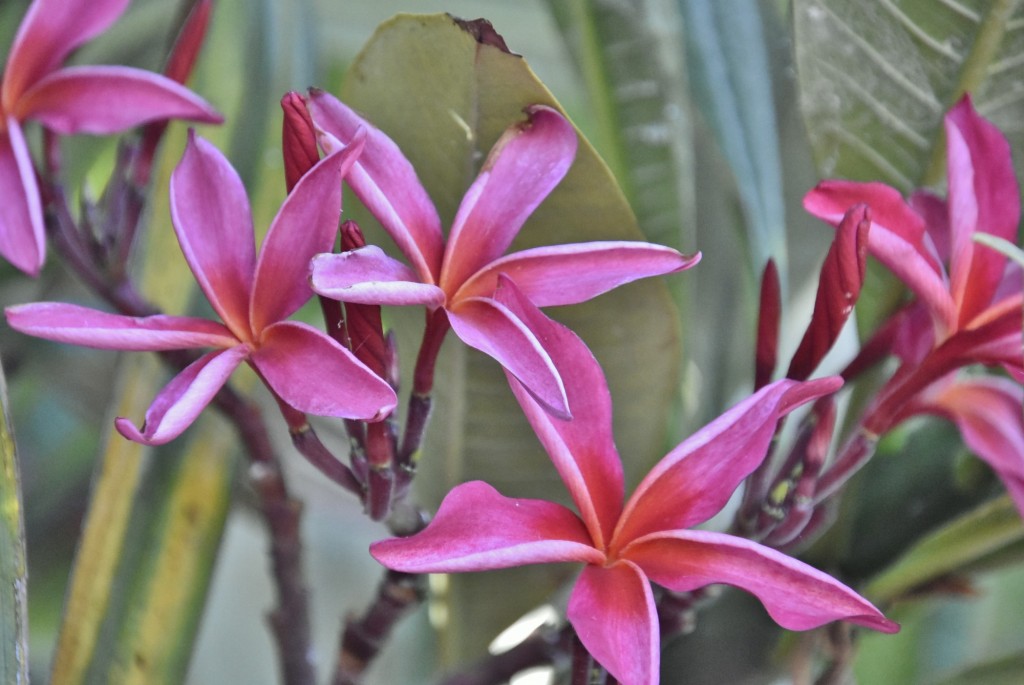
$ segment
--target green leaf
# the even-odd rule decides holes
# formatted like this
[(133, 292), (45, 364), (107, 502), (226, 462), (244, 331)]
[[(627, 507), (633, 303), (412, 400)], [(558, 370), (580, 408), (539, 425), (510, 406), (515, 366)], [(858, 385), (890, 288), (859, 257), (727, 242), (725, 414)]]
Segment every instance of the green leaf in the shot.
[(878, 602), (888, 602), (910, 593), (914, 589), (953, 573), (961, 572), (992, 557), (1024, 540), (1024, 530), (1019, 513), (1008, 496), (1001, 496), (956, 519), (919, 541), (894, 563), (865, 586), (865, 594)]
[[(352, 66), (342, 91), (345, 100), (394, 138), (411, 161), (446, 222), (450, 222), (463, 195), (493, 143), (508, 126), (523, 119), (523, 107), (536, 102), (559, 106), (521, 57), (480, 41), (447, 15), (399, 16), (383, 24)], [(567, 500), (564, 490), (512, 396), (498, 364), (449, 337), (439, 361), (434, 414), (424, 447), (419, 490), (432, 507), (454, 484), (474, 478), (485, 479), (507, 495)], [(616, 433), (632, 483), (660, 456), (665, 417), (678, 373), (678, 323), (663, 283), (651, 279), (622, 288), (593, 302), (554, 312), (587, 342), (605, 369), (616, 405)], [(532, 216), (512, 248), (603, 239), (642, 239), (636, 220), (610, 172), (583, 138), (575, 162), (565, 180)], [(479, 655), (488, 641), (510, 622), (545, 599), (571, 568), (536, 567), (494, 574), (469, 574), (453, 578), (446, 603), (447, 621), (441, 634), (442, 656), (449, 663)], [(423, 311), (394, 312), (404, 359), (410, 360), (422, 329)], [(391, 242), (376, 232), (376, 241), (391, 250)], [(365, 214), (353, 213), (366, 228), (371, 223)], [(346, 200), (346, 213), (356, 203)]]
[(759, 276), (767, 260), (773, 257), (784, 279), (787, 262), (785, 219), (781, 168), (769, 56), (763, 31), (760, 9), (756, 0), (742, 0), (726, 3), (703, 0), (678, 0), (685, 27), (687, 60), (695, 100), (725, 154), (736, 180), (745, 219), (752, 274)]
[(1009, 655), (981, 664), (974, 665), (956, 674), (938, 681), (935, 685), (1018, 685), (1024, 672), (1024, 651)]
[[(945, 175), (945, 155), (940, 124), (945, 111), (965, 92), (971, 92), (978, 110), (1009, 135), (1012, 147), (1019, 148), (1024, 141), (1024, 130), (1019, 125), (1024, 109), (1017, 65), (1024, 59), (1024, 43), (1016, 38), (1024, 21), (1024, 9), (1018, 0), (968, 0), (952, 3), (912, 0), (864, 3), (841, 0), (793, 0), (795, 47), (803, 113), (822, 174), (860, 180), (880, 180), (906, 191), (922, 185), (936, 185)], [(1016, 160), (1019, 175), (1024, 160)]]
[(28, 683), (27, 605), (27, 574), (25, 540), (20, 481), (15, 444), (8, 408), (6, 380), (0, 367), (0, 678), (5, 683), (20, 685)]

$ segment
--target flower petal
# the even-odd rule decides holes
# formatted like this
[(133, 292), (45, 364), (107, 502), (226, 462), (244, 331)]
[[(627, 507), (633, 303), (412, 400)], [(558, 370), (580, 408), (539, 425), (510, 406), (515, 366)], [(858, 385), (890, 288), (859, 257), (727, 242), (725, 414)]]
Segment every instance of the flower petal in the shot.
[(346, 179), (359, 199), (378, 220), (413, 266), (422, 281), (436, 283), (440, 270), (444, 244), (439, 215), (410, 163), (391, 139), (334, 97), (320, 90), (311, 89), (308, 100), (310, 113), (316, 125), (346, 145), (361, 127), (367, 130), (365, 152)]
[(998, 251), (976, 245), (972, 236), (977, 233), (987, 233), (1012, 241), (1016, 239), (1020, 213), (1019, 189), (1006, 139), (994, 125), (977, 114), (968, 96), (964, 96), (950, 111), (945, 120), (948, 156), (949, 202), (952, 248), (950, 274), (952, 295), (959, 309), (959, 324), (963, 325), (989, 305), (1003, 275), (1007, 257)]
[(577, 146), (576, 134), (571, 124), (556, 110), (536, 104), (526, 110), (528, 119), (510, 127), (493, 147), (480, 173), (463, 198), (450, 232), (442, 270), (441, 288), (452, 294), (473, 274), (505, 252), (529, 216), (561, 181), (573, 162)]
[(899, 625), (885, 618), (871, 603), (832, 577), (782, 553), (751, 541), (727, 534), (694, 530), (678, 530), (659, 533), (636, 541), (623, 551), (652, 581), (677, 592), (689, 591), (714, 583), (723, 583), (740, 588), (757, 596), (773, 619), (781, 626), (791, 630), (808, 630), (836, 620), (844, 620), (887, 633), (898, 632)]
[(311, 281), (313, 290), (321, 295), (344, 302), (385, 305), (424, 305), (433, 309), (445, 303), (445, 293), (435, 285), (421, 283), (415, 273), (404, 264), (388, 256), (378, 246), (368, 246), (337, 254), (319, 254), (311, 261)]
[(41, 302), (9, 307), (5, 311), (9, 325), (22, 333), (54, 341), (103, 349), (141, 351), (157, 351), (211, 347), (233, 348), (239, 342), (225, 326), (217, 322), (199, 318), (158, 315), (146, 317), (132, 317), (109, 313), (66, 303)]
[(370, 549), (371, 555), (387, 568), (412, 573), (441, 573), (488, 570), (538, 563), (565, 562), (603, 563), (604, 555), (592, 546), (583, 523), (569, 509), (557, 504), (539, 500), (506, 498), (485, 482), (473, 481), (456, 486), (448, 493), (435, 516), (426, 529), (410, 537), (375, 542)]
[(251, 215), (248, 199), (240, 178), (223, 155), (209, 142), (191, 133), (185, 152), (172, 175), (170, 185), (171, 210), (174, 227), (184, 255), (199, 284), (213, 307), (236, 336), (244, 340), (250, 339), (252, 334), (249, 324), (249, 302), (256, 259)]
[(300, 411), (316, 415), (371, 420), (378, 420), (388, 415), (398, 402), (391, 387), (355, 358), (351, 352), (323, 333), (306, 324), (295, 322), (281, 322), (268, 327), (263, 333), (259, 346), (252, 354), (251, 361), (275, 393), (284, 401)]
[(183, 119), (217, 124), (223, 119), (208, 103), (188, 89), (172, 80), (149, 71), (119, 66), (67, 67), (51, 73), (24, 94), (15, 111), (21, 119), (34, 119), (60, 134), (80, 133), (108, 134), (122, 131), (154, 120)]
[(698, 263), (702, 255), (686, 256), (671, 248), (642, 242), (608, 241), (542, 247), (526, 250), (502, 257), (486, 265), (463, 285), (456, 297), (478, 296), (489, 297), (497, 286), (498, 273), (507, 274), (532, 303), (538, 307), (556, 306), (580, 303), (640, 278), (665, 274), (686, 269)]
[(842, 383), (837, 377), (800, 382), (783, 379), (769, 385), (727, 411), (676, 447), (648, 473), (627, 503), (612, 545), (620, 548), (639, 537), (664, 530), (688, 528), (709, 518), (722, 508), (739, 485), (764, 459), (779, 420), (800, 405), (837, 390)]
[(249, 317), (254, 336), (274, 322), (285, 319), (302, 306), (313, 295), (308, 282), (310, 260), (318, 253), (331, 251), (337, 236), (342, 203), (341, 182), (362, 150), (362, 135), (352, 145), (323, 159), (301, 178), (286, 198), (271, 225), (260, 249), (254, 278)]
[(131, 0), (35, 0), (22, 21), (10, 51), (4, 75), (1, 108), (10, 111), (19, 97), (37, 81), (58, 67), (75, 48), (101, 33), (118, 19)]
[(453, 330), (466, 344), (487, 354), (495, 359), (523, 385), (546, 410), (564, 418), (570, 416), (563, 382), (545, 345), (529, 327), (504, 305), (492, 299), (474, 298), (457, 304), (447, 312)]
[(956, 320), (955, 306), (945, 283), (942, 269), (925, 240), (925, 230), (922, 218), (906, 203), (895, 189), (880, 183), (859, 183), (844, 181), (824, 181), (804, 197), (804, 207), (811, 214), (835, 226), (839, 225), (846, 212), (856, 204), (868, 204), (872, 220), (869, 238), (869, 251), (911, 289), (919, 298), (928, 303), (937, 325), (947, 331), (955, 329)]
[(1014, 381), (1001, 378), (986, 377), (960, 381), (940, 386), (936, 392), (928, 392), (922, 400), (921, 410), (942, 415), (956, 423), (968, 447), (978, 456), (987, 462), (1004, 481), (1020, 512), (1024, 515), (1024, 444), (1024, 389)]
[(0, 131), (0, 254), (17, 268), (31, 276), (37, 276), (45, 257), (45, 231), (42, 208), (33, 164), (19, 124), (13, 117), (6, 117), (6, 131)]
[(127, 418), (118, 418), (115, 422), (117, 430), (127, 439), (149, 445), (161, 445), (177, 437), (189, 427), (222, 387), (236, 368), (249, 355), (249, 346), (238, 345), (229, 349), (206, 354), (191, 364), (176, 376), (159, 393), (149, 408), (141, 431)]
[(572, 331), (547, 317), (531, 304), (507, 276), (502, 275), (495, 297), (544, 342), (565, 384), (565, 391), (572, 420), (562, 420), (551, 415), (517, 379), (507, 372), (511, 388), (531, 425), (544, 446), (572, 497), (597, 547), (606, 548), (623, 504), (623, 475), (621, 461), (613, 440), (611, 398), (602, 370), (590, 351)]
[(609, 567), (587, 566), (580, 575), (570, 597), (567, 614), (581, 641), (591, 655), (622, 685), (658, 685), (660, 670), (660, 642), (657, 612), (649, 582), (638, 567), (629, 561), (620, 561)]

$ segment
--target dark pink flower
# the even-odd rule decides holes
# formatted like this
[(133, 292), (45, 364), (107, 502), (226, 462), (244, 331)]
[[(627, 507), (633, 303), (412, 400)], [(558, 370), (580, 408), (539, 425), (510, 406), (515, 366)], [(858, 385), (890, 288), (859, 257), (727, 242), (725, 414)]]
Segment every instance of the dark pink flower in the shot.
[(622, 465), (612, 438), (610, 396), (600, 367), (582, 342), (565, 328), (524, 305), (528, 300), (505, 278), (495, 297), (547, 340), (564, 377), (572, 421), (552, 417), (510, 373), (511, 387), (570, 493), (578, 512), (548, 501), (506, 498), (482, 481), (459, 485), (448, 494), (430, 525), (416, 536), (374, 543), (370, 553), (389, 569), (418, 573), (476, 571), (547, 562), (579, 562), (585, 565), (569, 600), (568, 617), (588, 651), (623, 685), (655, 685), (658, 681), (660, 645), (658, 620), (650, 581), (680, 593), (718, 582), (736, 586), (756, 595), (779, 625), (794, 630), (810, 629), (835, 620), (846, 620), (888, 633), (899, 629), (870, 603), (828, 575), (772, 549), (733, 535), (690, 529), (719, 512), (742, 481), (764, 459), (779, 419), (801, 404), (835, 391), (841, 382), (836, 378), (802, 382), (783, 380), (768, 385), (681, 443), (655, 466), (624, 505)]
[(563, 178), (574, 160), (578, 140), (570, 123), (554, 109), (538, 105), (527, 109), (528, 120), (510, 127), (495, 145), (463, 199), (446, 241), (437, 211), (409, 163), (393, 141), (332, 96), (315, 90), (307, 101), (314, 123), (323, 131), (321, 143), (328, 150), (348, 143), (359, 128), (368, 129), (366, 150), (346, 180), (394, 240), (411, 266), (390, 258), (375, 245), (341, 254), (319, 256), (313, 261), (312, 281), (315, 292), (346, 302), (395, 305), (423, 305), (434, 311), (442, 308), (453, 330), (465, 343), (492, 356), (524, 384), (548, 409), (564, 415), (566, 405), (563, 381), (551, 360), (551, 350), (519, 317), (492, 297), (500, 273), (511, 277), (536, 308), (579, 303), (636, 279), (682, 270), (696, 264), (700, 255), (689, 257), (667, 247), (640, 242), (614, 241), (540, 247), (504, 255), (526, 220)]
[(824, 181), (803, 199), (806, 210), (836, 226), (850, 206), (863, 203), (870, 207), (871, 221), (868, 251), (905, 282), (929, 316), (931, 326), (922, 326), (922, 316), (908, 316), (905, 321), (914, 329), (907, 333), (919, 350), (921, 338), (930, 339), (935, 348), (962, 331), (979, 330), (1005, 317), (1016, 321), (1017, 336), (983, 341), (985, 362), (999, 356), (1011, 367), (1024, 368), (1021, 358), (1021, 269), (1000, 252), (974, 242), (973, 236), (983, 232), (1015, 243), (1020, 216), (1019, 191), (1007, 141), (995, 126), (978, 115), (966, 95), (944, 119), (948, 153), (948, 197), (945, 201), (925, 191), (918, 191), (906, 202), (897, 190), (880, 183)]
[(107, 29), (125, 10), (130, 0), (33, 0), (14, 40), (0, 84), (0, 255), (26, 273), (36, 276), (45, 258), (45, 238), (42, 206), (34, 168), (21, 124), (31, 119), (60, 134), (84, 133), (107, 134), (121, 131), (152, 120), (179, 118), (216, 123), (222, 119), (206, 102), (173, 80), (148, 71), (119, 66), (85, 66), (60, 68), (64, 60), (74, 49)]
[(309, 259), (315, 254), (330, 249), (335, 239), (341, 207), (341, 179), (362, 149), (361, 135), (349, 147), (322, 160), (300, 180), (279, 209), (257, 256), (249, 204), (242, 182), (223, 155), (206, 141), (192, 135), (182, 160), (171, 177), (171, 216), (183, 253), (203, 292), (224, 323), (202, 319), (162, 315), (139, 318), (117, 315), (64, 303), (34, 303), (6, 309), (9, 325), (22, 332), (51, 340), (106, 349), (154, 351), (216, 347), (183, 370), (159, 393), (148, 411), (142, 431), (126, 419), (118, 418), (117, 429), (127, 438), (148, 444), (160, 444), (175, 438), (191, 424), (241, 362), (248, 361), (279, 399), (304, 413), (371, 420), (387, 415), (396, 404), (394, 390), (333, 339), (308, 325), (285, 320), (312, 296), (307, 281)]

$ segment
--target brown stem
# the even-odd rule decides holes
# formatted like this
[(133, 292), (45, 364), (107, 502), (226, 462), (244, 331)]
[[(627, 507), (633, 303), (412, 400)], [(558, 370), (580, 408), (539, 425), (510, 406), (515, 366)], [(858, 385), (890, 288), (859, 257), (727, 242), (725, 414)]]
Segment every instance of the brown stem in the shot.
[(542, 629), (508, 651), (482, 659), (463, 672), (443, 679), (439, 685), (498, 685), (506, 682), (514, 675), (526, 669), (558, 662), (564, 662), (569, 653), (571, 640), (574, 635), (572, 628), (567, 626), (561, 629)]
[(337, 667), (333, 681), (333, 685), (356, 685), (361, 682), (363, 674), (383, 646), (397, 622), (416, 608), (425, 597), (425, 575), (387, 571), (378, 589), (376, 598), (370, 609), (360, 618), (350, 617), (346, 619), (338, 657)]

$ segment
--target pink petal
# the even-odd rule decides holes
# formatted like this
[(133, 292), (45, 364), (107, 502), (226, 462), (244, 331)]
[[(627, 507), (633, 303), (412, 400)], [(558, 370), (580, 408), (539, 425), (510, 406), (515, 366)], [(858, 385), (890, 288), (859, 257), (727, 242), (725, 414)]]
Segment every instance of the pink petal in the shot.
[(415, 273), (404, 264), (388, 256), (378, 246), (368, 246), (338, 254), (320, 254), (311, 261), (311, 282), (313, 290), (321, 295), (344, 302), (385, 305), (424, 305), (433, 309), (445, 303), (445, 293), (435, 285), (421, 283)]
[(440, 284), (448, 293), (453, 293), (473, 274), (505, 252), (529, 216), (561, 181), (573, 162), (577, 145), (576, 134), (571, 124), (556, 110), (539, 105), (527, 108), (528, 120), (511, 126), (493, 147), (479, 175), (463, 198), (449, 235)]
[(1009, 379), (988, 377), (961, 381), (944, 386), (936, 392), (927, 394), (922, 401), (921, 409), (947, 417), (956, 423), (968, 447), (991, 466), (1005, 482), (1023, 516), (1024, 512), (1024, 491), (1020, 487), (1024, 482), (1024, 388)]
[(502, 275), (496, 298), (544, 342), (565, 384), (565, 390), (572, 421), (553, 417), (515, 377), (507, 373), (511, 388), (531, 425), (544, 446), (571, 495), (597, 547), (604, 548), (608, 543), (622, 508), (623, 496), (623, 476), (621, 462), (613, 440), (611, 399), (602, 370), (588, 348), (572, 331), (548, 318), (529, 302), (510, 279)]
[(686, 256), (673, 249), (648, 243), (616, 241), (612, 242), (597, 242), (541, 247), (523, 251), (502, 257), (486, 265), (463, 285), (456, 297), (478, 296), (489, 297), (497, 286), (497, 274), (506, 273), (533, 304), (540, 307), (574, 304), (588, 300), (624, 284), (642, 278), (670, 273), (686, 269), (698, 263), (702, 255)]
[(856, 204), (868, 204), (871, 213), (872, 223), (869, 239), (869, 251), (901, 280), (920, 298), (928, 304), (938, 325), (948, 331), (955, 328), (956, 317), (955, 306), (945, 283), (942, 269), (925, 240), (925, 230), (922, 218), (907, 205), (895, 189), (879, 183), (858, 183), (843, 181), (824, 181), (804, 197), (804, 207), (811, 214), (837, 227), (846, 212)]
[(830, 576), (771, 548), (732, 535), (696, 530), (677, 530), (655, 534), (635, 542), (622, 553), (639, 566), (651, 581), (678, 592), (690, 591), (714, 583), (722, 583), (740, 588), (755, 595), (778, 624), (790, 630), (808, 630), (836, 620), (843, 620), (887, 633), (897, 632), (900, 626), (886, 618), (868, 601)]
[(145, 317), (132, 317), (108, 313), (71, 304), (42, 302), (9, 307), (5, 311), (9, 325), (22, 333), (54, 341), (103, 349), (142, 351), (157, 351), (211, 347), (233, 348), (239, 341), (220, 323), (203, 319), (160, 315)]
[(31, 276), (37, 276), (45, 257), (45, 231), (42, 208), (33, 163), (19, 124), (13, 117), (6, 117), (6, 131), (0, 131), (0, 254), (17, 268)]
[(759, 390), (770, 382), (776, 368), (781, 314), (781, 289), (778, 272), (774, 259), (769, 258), (764, 269), (759, 293), (758, 320), (755, 350), (755, 372), (754, 391)]
[(378, 220), (413, 266), (422, 282), (437, 283), (444, 246), (439, 216), (410, 163), (391, 139), (330, 94), (314, 89), (309, 94), (309, 109), (315, 124), (346, 145), (361, 127), (368, 131), (365, 152), (346, 179), (360, 200)]
[(249, 301), (256, 261), (252, 222), (248, 199), (240, 178), (223, 155), (207, 141), (191, 133), (181, 161), (172, 174), (170, 186), (171, 211), (174, 227), (184, 255), (200, 286), (215, 310), (239, 339), (248, 340), (252, 335), (249, 324)]
[(739, 485), (764, 459), (780, 419), (798, 406), (837, 390), (842, 382), (835, 377), (802, 382), (781, 380), (766, 386), (701, 429), (674, 449), (656, 465), (643, 480), (627, 503), (615, 536), (614, 546), (620, 548), (636, 538), (663, 530), (684, 529), (707, 520), (722, 508)]
[(989, 304), (1003, 275), (1007, 257), (998, 251), (977, 246), (971, 237), (976, 233), (988, 233), (1012, 241), (1016, 239), (1020, 213), (1019, 191), (1007, 141), (995, 126), (977, 114), (968, 96), (964, 96), (946, 117), (945, 127), (947, 139), (950, 222), (952, 234), (951, 291), (959, 309), (959, 324), (963, 325)]
[(657, 612), (650, 585), (640, 569), (629, 561), (621, 560), (610, 566), (586, 566), (576, 583), (569, 600), (567, 615), (581, 641), (591, 655), (622, 685), (658, 685), (660, 673), (660, 642)]
[(24, 94), (15, 111), (20, 119), (36, 119), (59, 134), (77, 133), (108, 134), (122, 131), (154, 120), (183, 119), (217, 124), (223, 119), (208, 103), (180, 84), (163, 76), (147, 71), (121, 66), (67, 67), (50, 74)]
[(370, 549), (371, 555), (387, 568), (412, 573), (442, 573), (489, 570), (537, 563), (568, 562), (602, 563), (605, 557), (592, 546), (583, 523), (570, 511), (561, 505), (539, 500), (506, 498), (486, 483), (475, 481), (456, 486), (448, 493), (435, 516), (425, 530), (411, 537), (391, 539), (374, 543)]
[(234, 370), (249, 354), (248, 345), (238, 345), (231, 348), (206, 354), (188, 366), (168, 383), (156, 397), (147, 412), (141, 432), (129, 419), (119, 418), (115, 421), (116, 428), (127, 439), (149, 445), (161, 445), (177, 437), (189, 427), (227, 381)]
[(945, 200), (926, 190), (914, 190), (908, 200), (908, 205), (924, 219), (926, 235), (934, 248), (936, 260), (941, 263), (948, 263), (951, 255), (951, 236), (949, 222), (949, 209)]
[(313, 295), (308, 282), (310, 261), (315, 254), (330, 251), (335, 244), (341, 212), (341, 181), (363, 149), (361, 135), (352, 145), (325, 158), (302, 177), (282, 205), (269, 229), (259, 253), (253, 286), (249, 318), (255, 335), (274, 322), (285, 319), (302, 306)]
[(351, 352), (326, 335), (308, 325), (297, 322), (281, 322), (268, 327), (263, 333), (259, 345), (252, 354), (251, 361), (273, 391), (285, 402), (302, 412), (316, 415), (349, 418), (373, 421), (386, 417), (397, 404), (395, 393), (388, 384), (377, 376), (353, 356)]
[(857, 205), (848, 211), (841, 222), (822, 266), (811, 321), (793, 357), (786, 377), (797, 380), (803, 380), (809, 377), (834, 344), (853, 309), (861, 290), (865, 274), (870, 223), (868, 208), (864, 205)]
[(545, 345), (529, 327), (505, 306), (491, 299), (476, 298), (458, 303), (448, 311), (450, 324), (457, 336), (470, 346), (487, 354), (496, 360), (523, 385), (547, 411), (566, 418), (570, 416), (563, 382)]
[(36, 82), (59, 66), (72, 50), (102, 32), (118, 19), (131, 0), (34, 0), (20, 26), (10, 51), (4, 75), (1, 108), (10, 111), (19, 97)]

